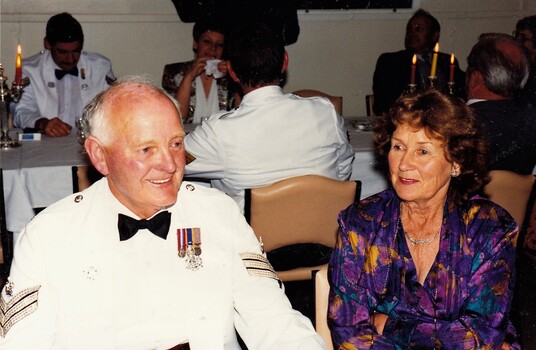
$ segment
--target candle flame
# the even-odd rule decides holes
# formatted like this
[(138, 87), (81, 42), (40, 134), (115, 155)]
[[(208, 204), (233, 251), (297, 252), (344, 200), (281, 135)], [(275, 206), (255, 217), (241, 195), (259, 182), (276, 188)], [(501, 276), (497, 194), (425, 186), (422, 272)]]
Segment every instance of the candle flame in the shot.
[(450, 60), (450, 64), (454, 64), (455, 58), (455, 56), (452, 52)]
[(16, 67), (18, 68), (22, 67), (22, 58), (21, 54), (22, 50), (21, 51), (21, 46), (20, 43), (17, 47), (16, 63)]
[(439, 52), (439, 43), (436, 43), (436, 44), (433, 51), (436, 53)]
[(22, 45), (18, 44), (17, 49), (17, 54), (20, 55), (21, 55), (22, 51), (21, 46)]
[(417, 61), (417, 57), (416, 54), (414, 54), (412, 60), (412, 64), (415, 65)]

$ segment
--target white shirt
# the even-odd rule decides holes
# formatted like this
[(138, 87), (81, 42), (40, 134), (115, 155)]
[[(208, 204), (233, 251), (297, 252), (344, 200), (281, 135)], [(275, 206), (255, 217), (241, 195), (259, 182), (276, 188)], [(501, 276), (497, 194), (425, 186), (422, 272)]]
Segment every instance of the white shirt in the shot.
[[(110, 61), (100, 54), (83, 51), (77, 66), (79, 70), (78, 77), (68, 75), (63, 78), (60, 84), (55, 75), (55, 71), (58, 67), (52, 58), (50, 51), (45, 50), (40, 53), (23, 60), (23, 67), (22, 76), (30, 78), (30, 84), (26, 86), (19, 102), (15, 104), (14, 113), (14, 123), (16, 127), (25, 128), (33, 128), (37, 120), (44, 117), (50, 119), (58, 116), (62, 113), (64, 121), (73, 121), (73, 128), (76, 117), (81, 116), (82, 109), (95, 95), (109, 87), (108, 81), (115, 79)], [(80, 93), (80, 101), (69, 102), (67, 97), (60, 94), (65, 92), (75, 94), (71, 96), (77, 99)]]
[[(170, 230), (165, 241), (145, 229), (126, 241), (120, 241), (117, 228), (118, 212), (138, 218), (114, 198), (105, 177), (84, 192), (72, 195), (44, 210), (30, 222), (17, 240), (14, 259), (9, 279), (13, 284), (13, 293), (9, 296), (5, 287), (2, 293), (3, 303), (15, 303), (18, 293), (27, 294), (26, 288), (39, 287), (35, 311), (21, 317), (0, 341), (0, 348), (4, 350), (75, 349), (101, 350), (114, 349), (164, 349), (188, 341), (192, 350), (240, 349), (236, 339), (235, 327), (250, 349), (323, 349), (324, 345), (320, 337), (315, 333), (309, 320), (292, 309), (277, 280), (250, 273), (240, 253), (261, 253), (258, 242), (233, 201), (215, 189), (200, 188), (184, 182), (180, 188), (177, 203), (167, 209), (172, 213)], [(178, 228), (200, 228), (202, 266), (197, 270), (189, 269), (185, 258), (178, 257)], [(24, 298), (17, 305), (23, 305)]]
[(346, 181), (350, 176), (354, 153), (345, 131), (343, 118), (337, 114), (333, 106), (328, 99), (320, 97), (303, 98), (290, 94), (284, 94), (279, 86), (267, 86), (255, 90), (245, 95), (239, 107), (233, 111), (212, 115), (210, 119), (185, 137), (185, 149), (197, 159), (186, 166), (185, 175), (211, 179), (212, 186), (222, 190), (234, 199), (244, 209), (244, 189), (267, 185), (279, 180), (300, 175), (315, 174)]

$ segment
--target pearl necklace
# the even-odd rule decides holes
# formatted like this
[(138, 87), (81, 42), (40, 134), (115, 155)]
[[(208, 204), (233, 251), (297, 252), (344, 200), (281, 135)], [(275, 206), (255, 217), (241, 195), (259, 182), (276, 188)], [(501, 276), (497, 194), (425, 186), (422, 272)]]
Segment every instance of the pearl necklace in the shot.
[(409, 233), (404, 230), (403, 229), (404, 234), (407, 238), (413, 247), (417, 245), (420, 245), (432, 243), (434, 241), (439, 237), (441, 231), (441, 227), (436, 234), (432, 237), (427, 239), (416, 239), (412, 237)]

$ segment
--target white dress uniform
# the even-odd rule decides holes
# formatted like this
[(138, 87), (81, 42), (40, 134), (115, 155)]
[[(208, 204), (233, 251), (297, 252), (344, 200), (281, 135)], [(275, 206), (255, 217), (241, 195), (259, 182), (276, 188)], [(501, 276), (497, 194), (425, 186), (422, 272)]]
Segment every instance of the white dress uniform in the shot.
[[(82, 193), (72, 195), (47, 208), (29, 223), (18, 239), (10, 277), (1, 297), (2, 321), (0, 348), (5, 350), (42, 349), (168, 349), (177, 344), (188, 342), (192, 350), (240, 349), (236, 339), (235, 328), (250, 349), (325, 349), (324, 343), (312, 327), (310, 321), (292, 308), (279, 283), (266, 264), (255, 236), (232, 200), (217, 190), (183, 183), (179, 191), (177, 203), (168, 209), (172, 213), (170, 229), (166, 241), (143, 228), (128, 240), (120, 242), (118, 232), (118, 213), (138, 218), (115, 199), (104, 178)], [(198, 228), (200, 233), (201, 265), (196, 269), (188, 264), (186, 258), (179, 256), (177, 231), (182, 228)]]
[(66, 86), (64, 90), (80, 100), (75, 102), (71, 113), (66, 113), (60, 117), (63, 98), (59, 92), (60, 82), (55, 75), (55, 69), (59, 69), (53, 59), (49, 50), (45, 50), (40, 53), (23, 60), (23, 68), (22, 77), (30, 78), (30, 85), (26, 86), (19, 102), (15, 105), (14, 116), (14, 125), (21, 128), (33, 128), (37, 120), (44, 117), (49, 119), (57, 117), (74, 127), (74, 121), (76, 117), (81, 116), (83, 107), (95, 96), (100, 92), (108, 88), (110, 82), (115, 80), (110, 60), (97, 53), (83, 51), (77, 65), (79, 73), (77, 78), (67, 76), (62, 79), (73, 80), (72, 86)]
[(185, 166), (185, 175), (211, 179), (212, 186), (225, 192), (244, 208), (244, 189), (263, 186), (290, 177), (311, 174), (321, 175), (342, 180), (350, 178), (354, 153), (345, 131), (343, 118), (337, 114), (333, 106), (328, 99), (320, 97), (303, 98), (292, 94), (284, 94), (279, 86), (267, 86), (255, 90), (245, 95), (239, 107), (230, 112), (216, 114), (185, 137), (185, 149), (197, 159)]

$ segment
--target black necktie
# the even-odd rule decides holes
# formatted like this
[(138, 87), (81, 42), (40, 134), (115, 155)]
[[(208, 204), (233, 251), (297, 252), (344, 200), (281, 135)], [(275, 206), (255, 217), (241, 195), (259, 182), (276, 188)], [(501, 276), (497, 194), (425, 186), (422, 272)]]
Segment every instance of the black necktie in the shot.
[(149, 220), (144, 219), (138, 220), (122, 214), (118, 214), (118, 226), (120, 241), (131, 239), (140, 229), (147, 229), (157, 236), (166, 240), (170, 225), (171, 213), (167, 211), (165, 211), (158, 214)]
[(60, 80), (66, 75), (69, 74), (74, 76), (78, 76), (78, 69), (79, 68), (75, 67), (74, 68), (68, 71), (57, 69), (55, 70), (55, 74), (57, 79)]

